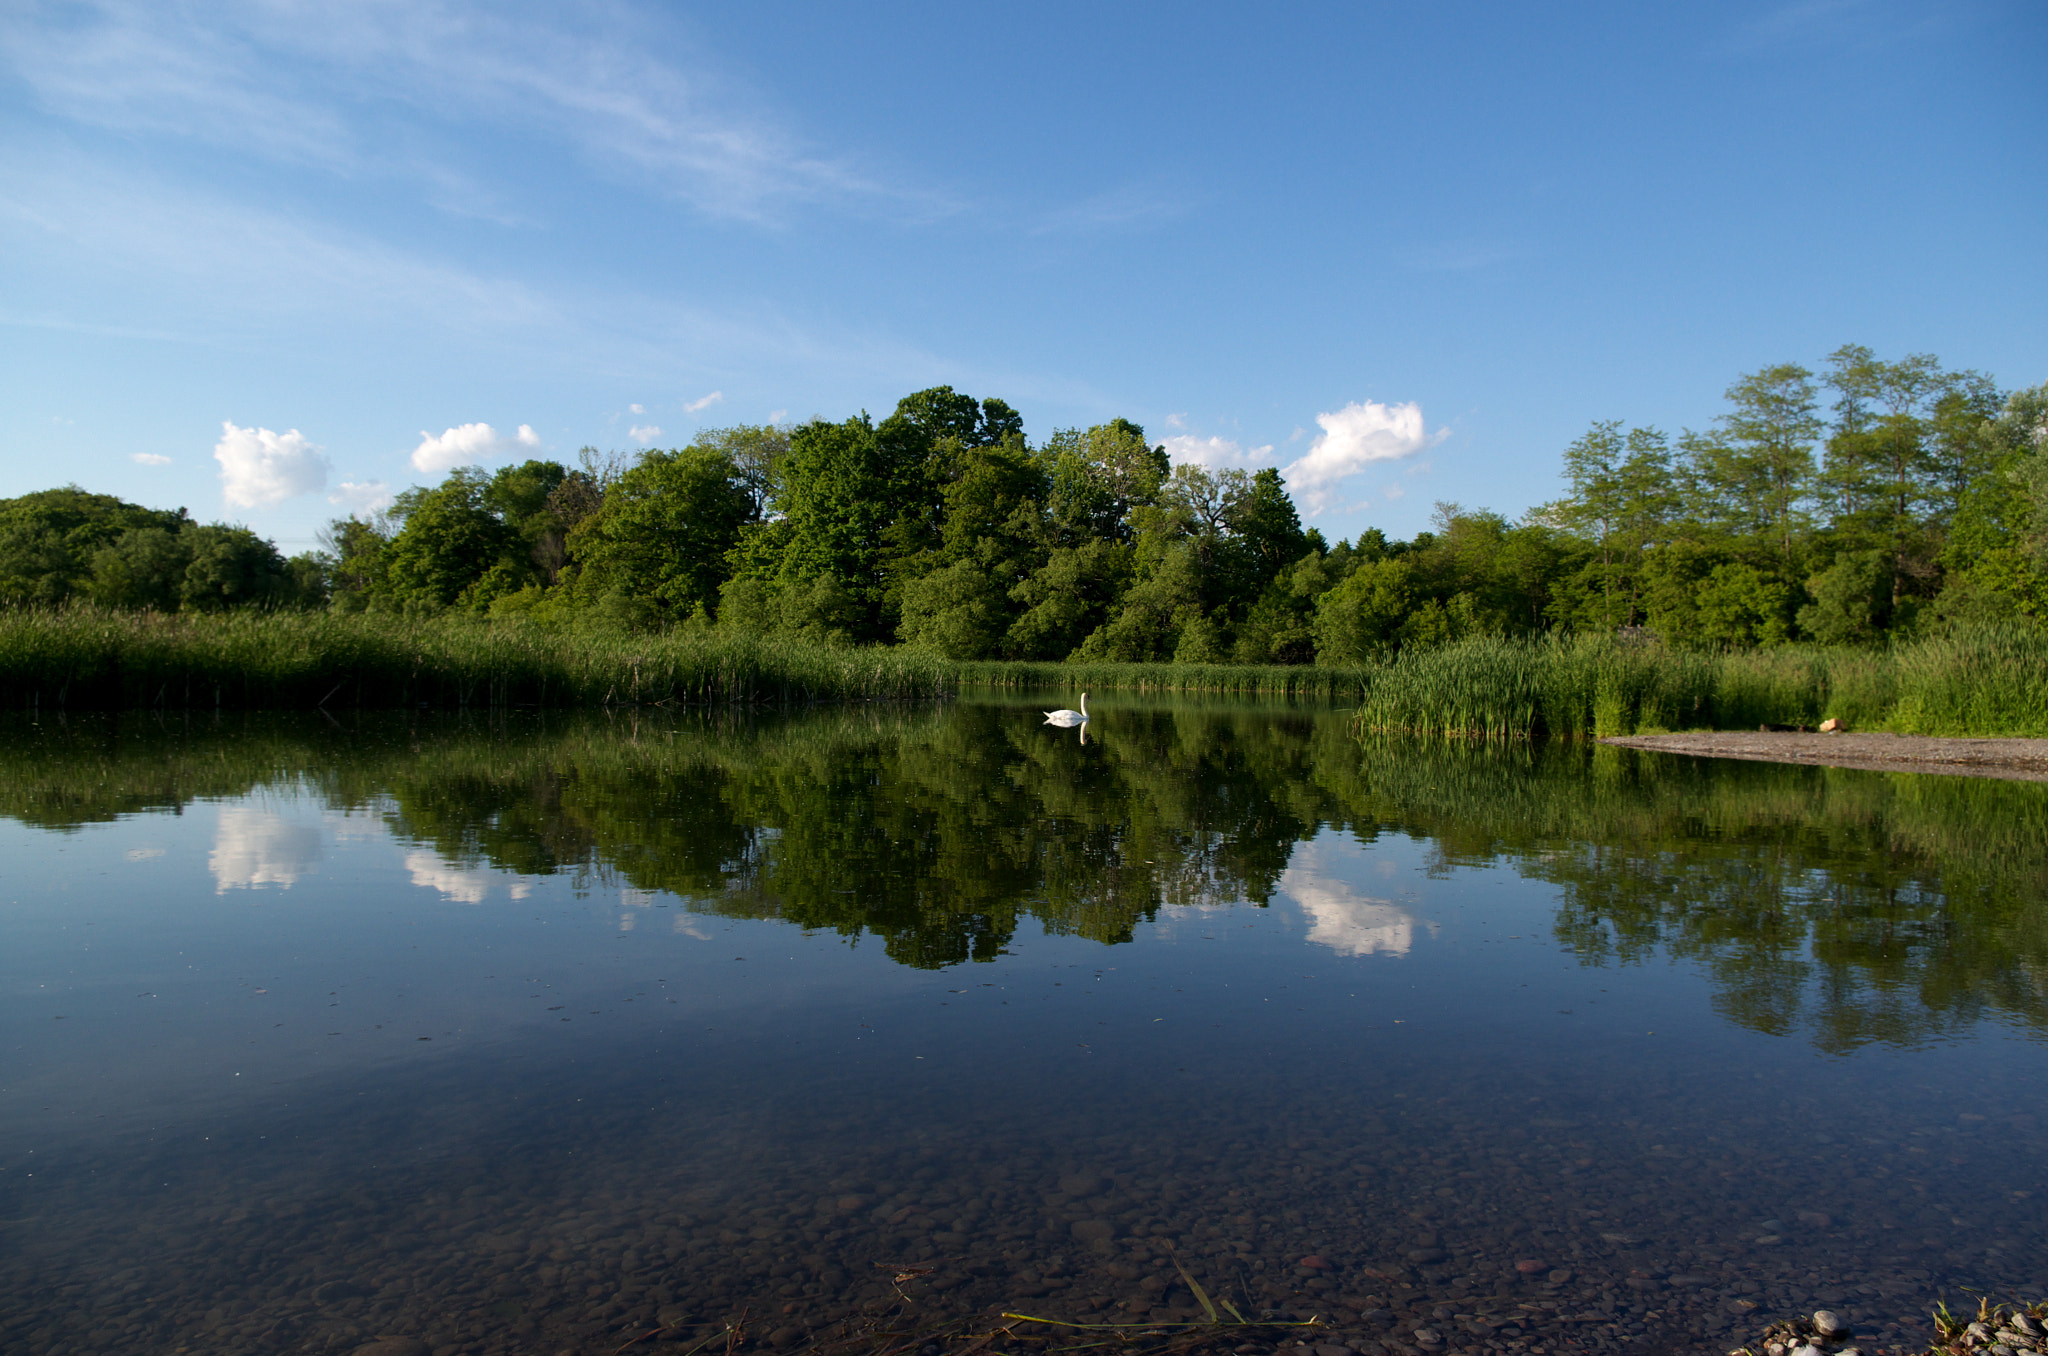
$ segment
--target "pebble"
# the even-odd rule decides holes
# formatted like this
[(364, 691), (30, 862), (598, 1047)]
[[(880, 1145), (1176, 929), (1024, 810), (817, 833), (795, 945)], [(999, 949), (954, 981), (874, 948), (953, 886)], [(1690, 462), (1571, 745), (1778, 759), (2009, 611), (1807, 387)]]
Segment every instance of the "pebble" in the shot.
[(432, 1356), (431, 1350), (425, 1342), (417, 1338), (407, 1337), (387, 1337), (356, 1347), (352, 1356)]
[(1823, 1337), (1832, 1337), (1844, 1331), (1847, 1325), (1839, 1315), (1832, 1311), (1823, 1309), (1815, 1312), (1812, 1318), (1812, 1325), (1815, 1331)]

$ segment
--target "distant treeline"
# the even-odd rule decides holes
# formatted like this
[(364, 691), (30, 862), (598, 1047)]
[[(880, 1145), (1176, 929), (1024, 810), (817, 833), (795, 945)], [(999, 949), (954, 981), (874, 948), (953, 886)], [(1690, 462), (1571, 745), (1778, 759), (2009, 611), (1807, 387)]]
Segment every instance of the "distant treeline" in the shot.
[(2048, 612), (2048, 458), (2048, 384), (2008, 394), (1982, 373), (1948, 371), (1930, 354), (1888, 361), (1854, 345), (1831, 354), (1819, 374), (1789, 363), (1744, 375), (1727, 390), (1728, 411), (1702, 432), (1596, 423), (1563, 453), (1568, 495), (1516, 521), (1440, 502), (1434, 529), (1400, 542), (1374, 529), (1334, 546), (1302, 523), (1278, 473), (1174, 466), (1138, 425), (1123, 419), (1029, 443), (1013, 408), (939, 387), (905, 397), (887, 418), (708, 430), (684, 448), (456, 472), (437, 486), (408, 489), (386, 513), (331, 523), (323, 550), (288, 560), (253, 534), (66, 488), (0, 502), (0, 604), (92, 603), (165, 612), (255, 606), (421, 615), (452, 611), (549, 623), (593, 621), (638, 630), (683, 627), (834, 643), (905, 643), (949, 658), (1223, 664), (1362, 664), (1478, 635), (1641, 634), (1684, 648), (1740, 648), (1805, 639), (1838, 646), (1909, 636), (1948, 622), (2031, 624)]

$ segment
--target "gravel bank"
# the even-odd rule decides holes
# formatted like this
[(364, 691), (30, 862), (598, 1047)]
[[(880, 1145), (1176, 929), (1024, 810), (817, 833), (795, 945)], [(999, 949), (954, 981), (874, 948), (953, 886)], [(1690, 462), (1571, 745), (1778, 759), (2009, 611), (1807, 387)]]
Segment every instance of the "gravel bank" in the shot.
[(1707, 732), (1603, 738), (1601, 743), (1694, 756), (1808, 764), (1882, 771), (1906, 771), (2048, 782), (2048, 739), (2004, 738), (1948, 738), (1881, 733)]

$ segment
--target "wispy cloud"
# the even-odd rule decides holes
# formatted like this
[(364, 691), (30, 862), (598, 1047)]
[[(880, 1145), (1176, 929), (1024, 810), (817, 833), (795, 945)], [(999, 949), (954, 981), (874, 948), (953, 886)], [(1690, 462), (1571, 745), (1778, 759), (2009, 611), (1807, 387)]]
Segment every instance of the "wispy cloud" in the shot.
[[(316, 315), (327, 325), (351, 317), (424, 329), (515, 333), (560, 322), (560, 314), (519, 283), (479, 275), (458, 265), (443, 264), (350, 231), (313, 224), (268, 202), (239, 202), (81, 156), (58, 140), (0, 139), (0, 229), (11, 245), (91, 269), (96, 276), (134, 279), (183, 324), (202, 329), (248, 320), (267, 321)], [(165, 340), (184, 340), (188, 335), (127, 325), (110, 327), (68, 317), (17, 317), (15, 323)]]
[(317, 492), (324, 488), (329, 467), (324, 452), (294, 428), (280, 435), (266, 428), (243, 428), (224, 420), (222, 437), (212, 452), (219, 464), (224, 499), (231, 508), (269, 508), (302, 494)]
[(1129, 232), (1150, 229), (1184, 216), (1189, 209), (1186, 201), (1155, 186), (1132, 184), (1109, 189), (1041, 214), (1032, 229), (1033, 234), (1083, 234)]
[(353, 515), (372, 516), (390, 506), (396, 499), (388, 483), (382, 480), (355, 481), (345, 480), (338, 484), (328, 497), (330, 503), (346, 509)]
[(130, 454), (130, 459), (136, 464), (155, 467), (173, 464), (171, 457), (159, 454), (139, 452)]
[(439, 436), (422, 431), (420, 444), (411, 453), (410, 462), (416, 470), (428, 474), (437, 474), (504, 454), (539, 448), (541, 439), (529, 425), (521, 424), (513, 435), (502, 435), (488, 423), (477, 422), (449, 428)]
[[(513, 196), (490, 186), (463, 164), (478, 125), (522, 136), (533, 153), (564, 147), (595, 169), (717, 216), (766, 220), (794, 203), (828, 201), (926, 214), (947, 208), (942, 195), (913, 185), (897, 185), (843, 153), (815, 147), (672, 21), (615, 7), (575, 12), (441, 0), (377, 0), (346, 6), (307, 6), (283, 0), (222, 0), (198, 9), (128, 0), (89, 0), (75, 6), (10, 6), (0, 25), (0, 56), (44, 109), (78, 123), (140, 135), (199, 140), (248, 154), (355, 176), (378, 174), (417, 179), (428, 199), (465, 215), (502, 218)], [(407, 112), (411, 134), (393, 138), (385, 122), (396, 108)]]
[(687, 403), (683, 407), (687, 413), (695, 414), (723, 401), (724, 397), (722, 391), (715, 390), (698, 399)]
[(644, 447), (650, 445), (662, 436), (663, 430), (657, 425), (635, 425), (629, 429), (629, 435)]
[(1715, 48), (1721, 55), (1733, 55), (1816, 47), (1854, 48), (1899, 42), (1955, 20), (1952, 7), (1901, 4), (1898, 0), (1792, 0), (1734, 25)]
[(1525, 256), (1529, 252), (1523, 246), (1501, 242), (1477, 240), (1438, 242), (1410, 250), (1403, 257), (1408, 268), (1426, 272), (1461, 272), (1482, 269)]
[(1205, 438), (1185, 434), (1169, 436), (1161, 440), (1174, 464), (1198, 464), (1213, 470), (1233, 468), (1246, 469), (1274, 465), (1274, 448), (1271, 444), (1247, 448), (1237, 441), (1216, 436)]

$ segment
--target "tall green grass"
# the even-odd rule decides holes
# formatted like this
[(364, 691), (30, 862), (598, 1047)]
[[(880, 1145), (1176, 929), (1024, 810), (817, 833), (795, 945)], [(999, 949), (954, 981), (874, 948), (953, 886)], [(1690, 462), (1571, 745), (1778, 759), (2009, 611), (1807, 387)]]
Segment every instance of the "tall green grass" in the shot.
[(1960, 632), (1877, 650), (1802, 646), (1713, 655), (1603, 637), (1517, 639), (1478, 637), (1361, 667), (995, 662), (957, 663), (911, 648), (849, 648), (688, 628), (656, 635), (474, 618), (243, 612), (175, 616), (78, 609), (0, 611), (0, 704), (13, 708), (188, 709), (430, 706), (438, 708), (575, 707), (776, 703), (936, 697), (961, 686), (1277, 696), (1353, 705), (1361, 728), (1491, 736), (1621, 734), (1690, 729), (1753, 729), (1762, 724), (1813, 725), (1832, 715), (1856, 728), (1932, 734), (2048, 736), (2048, 633), (2016, 628)]
[(1858, 729), (1955, 736), (2048, 736), (2048, 634), (2014, 628), (1964, 632), (1902, 644), (1885, 651), (1797, 646), (1719, 654), (1686, 651), (1601, 637), (1516, 639), (1476, 637), (1435, 649), (1407, 652), (1366, 674), (1357, 717), (1360, 728), (1500, 737), (1531, 735), (1619, 735), (1695, 729), (1754, 729), (1764, 724), (1813, 726), (1832, 716)]
[(354, 706), (508, 707), (797, 702), (939, 696), (951, 687), (949, 666), (934, 656), (910, 650), (837, 648), (786, 639), (681, 631), (660, 635), (558, 629), (516, 622), (250, 611), (175, 616), (70, 609), (0, 611), (0, 701), (13, 708), (298, 708)]
[(985, 661), (954, 664), (953, 671), (963, 685), (1000, 688), (1270, 695), (1355, 701), (1363, 692), (1372, 670), (1345, 667), (1093, 662)]

